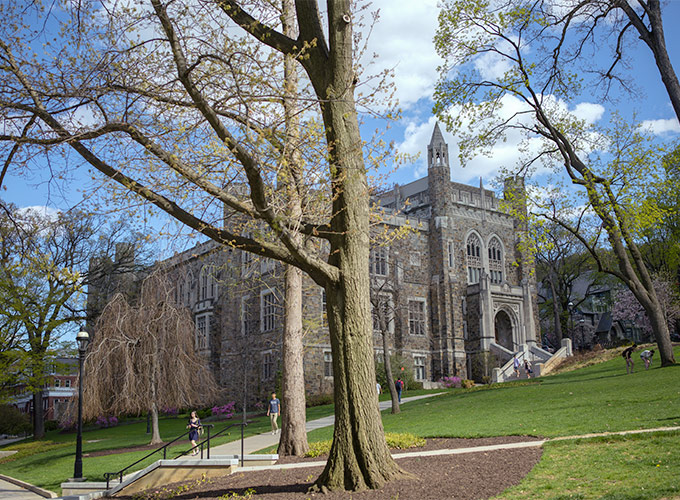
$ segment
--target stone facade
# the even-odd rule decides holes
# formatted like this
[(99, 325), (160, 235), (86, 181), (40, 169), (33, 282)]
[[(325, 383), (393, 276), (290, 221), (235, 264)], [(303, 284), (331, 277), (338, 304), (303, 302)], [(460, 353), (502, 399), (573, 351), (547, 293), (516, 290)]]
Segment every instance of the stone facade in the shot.
[[(382, 224), (395, 229), (409, 227), (404, 236), (388, 245), (372, 248), (370, 268), (371, 280), (391, 306), (389, 326), (394, 351), (409, 362), (417, 380), (435, 381), (444, 376), (456, 375), (462, 378), (480, 378), (482, 373), (477, 359), (497, 343), (514, 352), (521, 344), (534, 343), (538, 337), (535, 283), (531, 265), (519, 251), (521, 221), (505, 213), (492, 190), (451, 182), (448, 149), (437, 124), (428, 147), (428, 176), (384, 193), (377, 200), (387, 213)], [(192, 310), (196, 323), (196, 348), (209, 361), (221, 384), (234, 399), (249, 399), (261, 399), (277, 386), (281, 360), (283, 266), (279, 263), (207, 242), (162, 262), (176, 286), (176, 301)], [(304, 285), (305, 359), (305, 382), (309, 394), (330, 393), (333, 385), (330, 342), (324, 316), (323, 290), (307, 278)], [(522, 192), (522, 182), (513, 178), (505, 187), (515, 195)], [(376, 330), (374, 337), (376, 354), (382, 353), (382, 337)]]

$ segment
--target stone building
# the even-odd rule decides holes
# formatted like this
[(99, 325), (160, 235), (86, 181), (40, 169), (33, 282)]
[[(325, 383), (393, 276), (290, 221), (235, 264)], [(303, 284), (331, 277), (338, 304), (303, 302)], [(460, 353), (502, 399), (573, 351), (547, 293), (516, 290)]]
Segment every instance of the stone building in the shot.
[[(427, 149), (428, 176), (380, 194), (377, 201), (386, 212), (382, 223), (392, 229), (408, 227), (401, 239), (372, 248), (369, 273), (376, 292), (390, 305), (388, 324), (393, 350), (410, 365), (416, 380), (427, 383), (451, 375), (479, 379), (490, 370), (489, 351), (505, 352), (505, 358), (524, 344), (536, 343), (537, 314), (535, 284), (531, 265), (519, 249), (521, 221), (505, 213), (492, 190), (451, 182), (448, 147), (437, 124)], [(220, 382), (237, 399), (245, 387), (250, 399), (261, 398), (276, 386), (281, 360), (283, 264), (208, 242), (161, 262), (176, 285), (176, 301), (192, 310), (196, 325), (196, 349), (208, 359)], [(325, 292), (307, 278), (304, 291), (305, 351), (305, 380), (308, 394), (331, 393), (333, 381), (331, 349), (325, 317)], [(506, 183), (506, 193), (521, 201), (523, 183), (513, 178)], [(382, 339), (374, 320), (376, 357), (382, 354)]]

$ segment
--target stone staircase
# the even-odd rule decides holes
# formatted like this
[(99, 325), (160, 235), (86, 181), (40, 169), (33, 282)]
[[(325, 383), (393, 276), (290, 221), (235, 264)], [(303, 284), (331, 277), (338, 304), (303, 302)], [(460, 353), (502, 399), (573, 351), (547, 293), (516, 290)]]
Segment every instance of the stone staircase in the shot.
[[(563, 339), (561, 348), (554, 353), (546, 351), (534, 345), (523, 344), (519, 346), (519, 350), (515, 352), (511, 351), (496, 343), (491, 343), (490, 349), (504, 364), (499, 368), (494, 368), (492, 374), (492, 382), (496, 383), (525, 378), (524, 369), (524, 361), (528, 360), (532, 368), (533, 376), (536, 377), (548, 374), (563, 359), (573, 355), (571, 339)], [(518, 378), (514, 372), (514, 359), (516, 355), (520, 363), (520, 375)]]

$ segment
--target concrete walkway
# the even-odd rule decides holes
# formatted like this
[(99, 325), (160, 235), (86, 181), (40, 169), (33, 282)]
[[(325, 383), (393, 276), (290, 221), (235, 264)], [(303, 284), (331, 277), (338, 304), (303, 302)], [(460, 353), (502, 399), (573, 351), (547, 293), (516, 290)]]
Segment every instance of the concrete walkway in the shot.
[[(4, 475), (0, 475), (0, 499), (25, 500), (43, 500), (46, 498), (56, 498), (55, 494), (34, 486)], [(37, 491), (43, 492), (41, 495), (35, 492)]]
[[(249, 437), (244, 439), (244, 454), (247, 455), (262, 449), (278, 445), (279, 441), (280, 435), (273, 435), (269, 432)], [(237, 440), (219, 446), (211, 447), (210, 453), (211, 457), (229, 455), (241, 455), (241, 441)], [(333, 414), (326, 417), (306, 422), (306, 432), (316, 429), (334, 425), (335, 418)], [(437, 396), (444, 392), (402, 398), (402, 404), (408, 402)], [(386, 400), (379, 403), (381, 412), (391, 408), (391, 400)]]

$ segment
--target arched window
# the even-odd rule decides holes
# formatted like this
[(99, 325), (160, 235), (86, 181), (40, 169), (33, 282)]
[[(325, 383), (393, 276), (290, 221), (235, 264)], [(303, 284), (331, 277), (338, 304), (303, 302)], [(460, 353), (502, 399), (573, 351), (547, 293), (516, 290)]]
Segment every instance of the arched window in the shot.
[(215, 292), (216, 288), (215, 283), (215, 270), (214, 266), (204, 266), (201, 270), (199, 278), (199, 300), (211, 299), (215, 297)]
[(468, 284), (474, 284), (479, 283), (482, 269), (481, 246), (481, 242), (478, 236), (473, 233), (468, 237), (466, 245), (466, 250), (468, 274)]
[(503, 281), (503, 249), (500, 241), (495, 235), (490, 241), (488, 246), (489, 268), (490, 279), (492, 283), (499, 284)]

